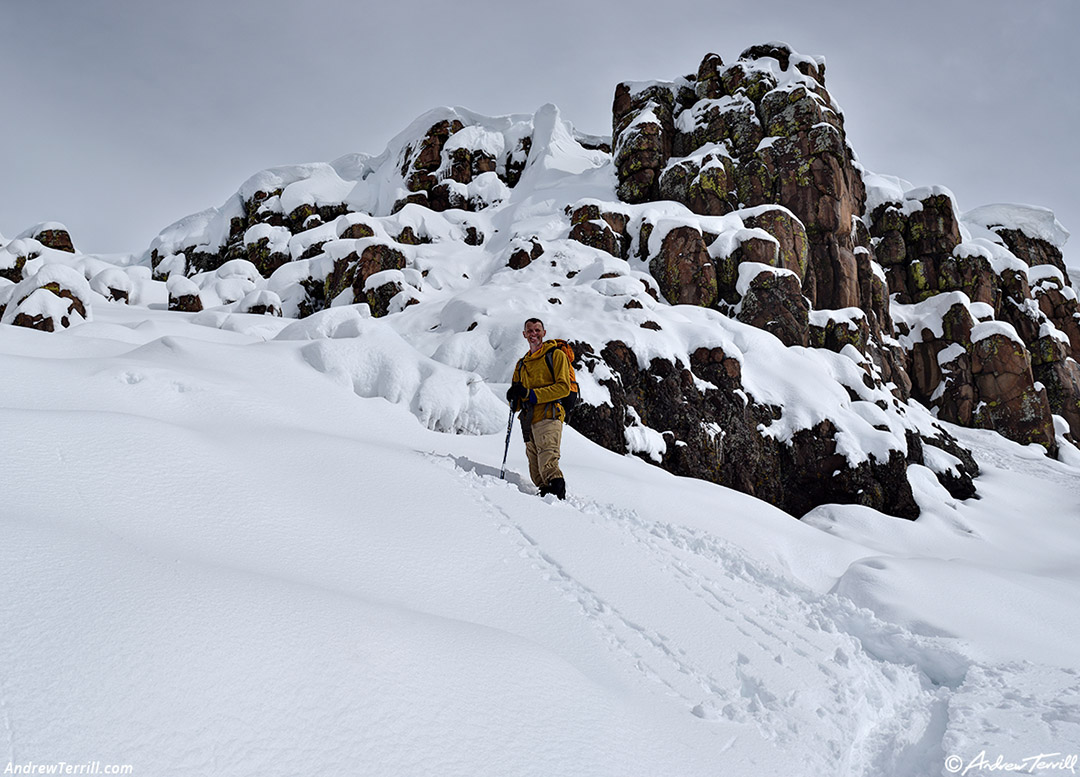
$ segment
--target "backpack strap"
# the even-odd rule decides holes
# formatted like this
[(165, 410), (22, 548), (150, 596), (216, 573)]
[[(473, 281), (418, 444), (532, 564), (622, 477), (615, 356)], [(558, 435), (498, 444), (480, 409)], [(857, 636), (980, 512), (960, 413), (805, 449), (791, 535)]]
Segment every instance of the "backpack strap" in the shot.
[[(556, 347), (549, 349), (545, 354), (545, 360), (551, 372), (553, 383), (556, 379), (556, 374), (553, 362), (553, 355), (556, 350), (562, 350), (557, 344)], [(561, 398), (553, 402), (563, 408), (564, 416), (567, 414), (567, 410), (565, 402), (564, 403), (565, 398)]]

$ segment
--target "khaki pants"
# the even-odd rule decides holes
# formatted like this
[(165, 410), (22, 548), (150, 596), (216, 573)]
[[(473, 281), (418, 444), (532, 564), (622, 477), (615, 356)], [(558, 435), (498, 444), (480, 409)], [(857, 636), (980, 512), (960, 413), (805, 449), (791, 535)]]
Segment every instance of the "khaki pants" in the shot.
[(531, 441), (525, 444), (531, 479), (537, 487), (546, 485), (556, 478), (564, 478), (559, 466), (561, 440), (563, 422), (556, 419), (546, 419), (539, 421), (534, 421), (531, 426)]

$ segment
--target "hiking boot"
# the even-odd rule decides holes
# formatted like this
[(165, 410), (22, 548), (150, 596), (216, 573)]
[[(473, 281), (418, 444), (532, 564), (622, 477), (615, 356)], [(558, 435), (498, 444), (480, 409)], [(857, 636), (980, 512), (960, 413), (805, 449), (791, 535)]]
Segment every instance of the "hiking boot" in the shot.
[(565, 500), (566, 496), (566, 486), (564, 478), (556, 478), (547, 483), (547, 493), (554, 494), (559, 500)]
[(539, 496), (542, 497), (546, 496), (547, 494), (551, 492), (547, 484), (539, 486)]

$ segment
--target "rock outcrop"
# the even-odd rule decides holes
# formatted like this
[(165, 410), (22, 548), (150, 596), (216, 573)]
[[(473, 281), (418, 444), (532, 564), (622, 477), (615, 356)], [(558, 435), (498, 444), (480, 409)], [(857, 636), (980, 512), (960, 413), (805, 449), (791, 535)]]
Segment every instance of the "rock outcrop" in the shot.
[(845, 308), (870, 303), (860, 298), (855, 250), (858, 244), (852, 221), (864, 211), (865, 188), (846, 139), (841, 115), (824, 86), (824, 65), (821, 60), (799, 56), (781, 44), (748, 48), (730, 67), (715, 53), (703, 58), (696, 74), (668, 83), (641, 85), (627, 82), (617, 86), (613, 106), (613, 132), (620, 197), (628, 202), (644, 202), (664, 197), (677, 200), (701, 215), (722, 215), (738, 208), (779, 203), (799, 219), (812, 260), (802, 281), (808, 300), (816, 308)]
[(35, 329), (46, 332), (58, 331), (91, 318), (91, 289), (89, 283), (82, 274), (70, 267), (59, 264), (51, 264), (43, 267), (19, 283), (0, 289), (0, 323)]
[(634, 353), (624, 342), (612, 341), (597, 354), (587, 344), (576, 343), (579, 370), (595, 371), (600, 367), (609, 376), (599, 381), (610, 394), (610, 402), (581, 406), (573, 412), (570, 423), (588, 437), (617, 452), (631, 452), (627, 432), (642, 427), (661, 430), (665, 448), (657, 463), (676, 474), (702, 478), (745, 491), (799, 516), (823, 502), (857, 503), (901, 517), (916, 518), (919, 512), (905, 473), (908, 463), (931, 463), (923, 455), (924, 445), (944, 451), (956, 467), (940, 468), (939, 478), (954, 495), (963, 498), (974, 494), (972, 479), (978, 470), (971, 456), (941, 430), (924, 437), (912, 431), (903, 450), (897, 449), (881, 460), (871, 456), (853, 468), (838, 448), (836, 425), (826, 420), (797, 433), (786, 443), (760, 431), (773, 425), (784, 411), (779, 407), (760, 404), (749, 398), (742, 382), (741, 363), (718, 348), (700, 348), (691, 355), (690, 364), (654, 359), (642, 370)]
[[(1052, 225), (1032, 233), (1033, 216), (1009, 224), (1008, 207), (975, 213), (988, 235), (970, 240), (951, 194), (939, 187), (875, 196), (876, 206), (868, 213), (866, 183), (846, 140), (842, 117), (825, 86), (823, 61), (798, 55), (779, 43), (749, 48), (729, 66), (717, 54), (706, 55), (696, 73), (670, 82), (619, 83), (613, 103), (613, 136), (620, 197), (629, 204), (674, 199), (701, 216), (739, 215), (747, 232), (711, 243), (689, 223), (654, 249), (648, 233), (639, 238), (668, 302), (713, 307), (772, 333), (788, 345), (855, 349), (867, 358), (867, 380), (889, 386), (898, 399), (916, 398), (955, 423), (994, 429), (1013, 440), (1039, 443), (1055, 453), (1053, 414), (1066, 419), (1072, 437), (1078, 439), (1076, 382), (1080, 317)], [(1010, 332), (970, 341), (970, 326), (948, 338), (924, 329), (896, 340), (892, 305), (917, 306), (954, 291), (965, 296), (961, 307), (976, 306), (972, 319), (1007, 324)], [(791, 272), (747, 270), (764, 264)]]
[[(507, 327), (548, 308), (569, 326), (586, 325), (575, 344), (585, 393), (570, 422), (591, 440), (618, 452), (636, 454), (673, 472), (738, 488), (800, 515), (825, 502), (852, 502), (911, 519), (919, 510), (906, 472), (911, 464), (927, 465), (955, 498), (974, 494), (975, 461), (945, 430), (942, 422), (992, 430), (1055, 455), (1061, 439), (1080, 440), (1080, 309), (1060, 249), (1067, 235), (1049, 211), (1025, 206), (987, 206), (962, 214), (946, 188), (914, 188), (862, 169), (848, 143), (843, 117), (826, 86), (824, 61), (775, 43), (750, 47), (731, 63), (708, 53), (694, 72), (671, 81), (623, 82), (614, 89), (611, 139), (580, 135), (548, 105), (532, 116), (482, 117), (461, 109), (436, 109), (417, 120), (379, 156), (351, 155), (329, 163), (269, 169), (250, 178), (224, 205), (188, 217), (165, 229), (147, 250), (142, 271), (166, 286), (171, 311), (215, 310), (301, 318), (342, 306), (367, 306), (362, 314), (402, 323), (400, 338), (450, 365), (499, 383), (508, 355)], [(0, 247), (0, 302), (5, 322), (53, 330), (76, 323), (90, 297), (132, 304), (145, 288), (123, 273), (86, 260), (65, 284), (23, 284), (74, 251), (63, 225), (43, 224)], [(70, 291), (80, 273), (91, 280), (87, 293)]]

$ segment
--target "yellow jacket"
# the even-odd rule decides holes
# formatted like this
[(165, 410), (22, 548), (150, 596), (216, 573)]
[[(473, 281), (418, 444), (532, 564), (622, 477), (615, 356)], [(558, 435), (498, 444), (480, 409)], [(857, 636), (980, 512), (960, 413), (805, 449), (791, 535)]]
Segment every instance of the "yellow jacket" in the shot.
[[(565, 420), (565, 411), (558, 401), (568, 396), (571, 390), (569, 362), (564, 352), (552, 341), (545, 341), (535, 354), (526, 354), (516, 365), (512, 381), (521, 383), (525, 388), (535, 392), (536, 402), (532, 422), (547, 419)], [(546, 362), (546, 353), (553, 351), (553, 359), (554, 377)]]

